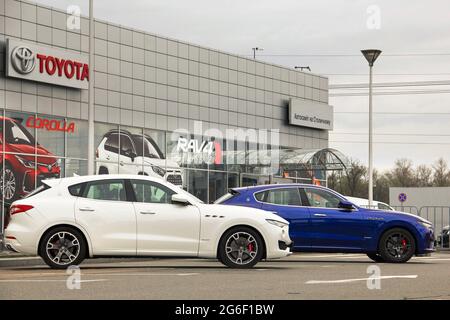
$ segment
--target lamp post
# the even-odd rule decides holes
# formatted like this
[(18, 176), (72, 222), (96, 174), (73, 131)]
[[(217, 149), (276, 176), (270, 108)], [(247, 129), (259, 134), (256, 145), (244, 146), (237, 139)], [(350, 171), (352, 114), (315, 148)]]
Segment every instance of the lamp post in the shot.
[(88, 101), (88, 175), (92, 175), (95, 173), (94, 158), (94, 29), (93, 6), (93, 0), (89, 0), (89, 78)]
[(255, 47), (253, 49), (252, 47), (253, 53), (253, 58), (256, 59), (256, 51), (261, 51), (265, 50), (263, 48)]
[(311, 70), (310, 66), (294, 66), (294, 69), (300, 69), (300, 71), (306, 70), (311, 71)]
[(373, 200), (373, 129), (372, 120), (373, 116), (372, 111), (372, 75), (373, 77), (372, 71), (373, 65), (377, 58), (378, 58), (382, 51), (377, 49), (367, 49), (365, 50), (360, 50), (368, 62), (369, 64), (369, 184), (368, 188), (369, 200), (369, 208), (373, 207), (372, 206)]

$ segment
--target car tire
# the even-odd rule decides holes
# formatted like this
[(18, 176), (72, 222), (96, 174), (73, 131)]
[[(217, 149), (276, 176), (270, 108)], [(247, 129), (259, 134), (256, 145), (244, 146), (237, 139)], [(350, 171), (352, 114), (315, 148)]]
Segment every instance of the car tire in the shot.
[[(0, 183), (0, 196), (4, 198), (5, 203), (10, 204), (19, 198), (19, 191), (21, 188), (20, 183), (20, 179), (18, 179), (17, 174), (9, 163), (5, 163), (4, 169), (1, 170)], [(3, 175), (5, 179), (3, 181)]]
[(54, 269), (65, 269), (73, 265), (79, 265), (85, 258), (87, 250), (87, 245), (83, 235), (77, 229), (70, 227), (63, 226), (52, 229), (44, 235), (40, 243), (39, 254), (47, 265)]
[(218, 260), (228, 267), (233, 268), (250, 268), (257, 264), (262, 259), (264, 250), (264, 243), (262, 238), (258, 232), (248, 227), (243, 226), (239, 226), (230, 229), (223, 234), (219, 243), (218, 256)]
[(109, 172), (107, 168), (102, 166), (102, 167), (99, 168), (99, 173), (97, 174), (102, 175), (109, 174)]
[(378, 263), (381, 263), (386, 261), (377, 253), (367, 253), (367, 256), (372, 260)]
[(411, 233), (405, 229), (401, 228), (394, 228), (385, 232), (382, 236), (379, 242), (379, 254), (385, 262), (394, 263), (402, 263), (406, 262), (411, 259), (414, 254), (416, 249), (415, 240)]

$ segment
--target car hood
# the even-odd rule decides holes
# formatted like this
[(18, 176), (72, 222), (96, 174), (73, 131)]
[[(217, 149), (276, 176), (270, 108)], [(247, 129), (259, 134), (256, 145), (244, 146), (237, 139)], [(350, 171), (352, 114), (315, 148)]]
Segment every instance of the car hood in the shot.
[(12, 152), (27, 154), (31, 154), (29, 156), (27, 155), (19, 155), (22, 157), (28, 160), (33, 161), (35, 160), (35, 155), (37, 155), (37, 161), (41, 163), (49, 164), (53, 164), (56, 160), (56, 159), (53, 154), (43, 147), (39, 145), (35, 146), (33, 146), (22, 144), (15, 144), (17, 145), (10, 144), (9, 147)]
[(262, 219), (269, 219), (279, 221), (284, 223), (289, 224), (289, 222), (281, 217), (271, 212), (255, 208), (239, 206), (232, 205), (212, 204), (204, 204), (202, 203), (197, 205), (201, 209), (202, 213), (218, 215), (226, 215), (227, 217), (254, 218), (256, 216)]

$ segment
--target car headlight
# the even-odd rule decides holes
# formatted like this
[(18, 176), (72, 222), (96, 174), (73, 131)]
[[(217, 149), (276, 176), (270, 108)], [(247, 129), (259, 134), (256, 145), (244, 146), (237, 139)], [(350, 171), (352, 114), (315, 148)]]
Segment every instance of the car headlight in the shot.
[(432, 228), (432, 223), (428, 222), (429, 221), (418, 220), (418, 222), (422, 225), (427, 228)]
[(289, 223), (285, 223), (277, 220), (267, 219), (266, 220), (267, 222), (274, 225), (279, 227), (282, 228), (289, 225), (287, 224)]
[(166, 173), (166, 171), (160, 167), (156, 166), (152, 166), (152, 170), (156, 173), (162, 177), (164, 177)]
[(25, 167), (28, 168), (33, 168), (31, 169), (35, 168), (35, 162), (33, 161), (27, 160), (24, 158), (17, 155), (15, 155), (15, 156), (20, 163)]

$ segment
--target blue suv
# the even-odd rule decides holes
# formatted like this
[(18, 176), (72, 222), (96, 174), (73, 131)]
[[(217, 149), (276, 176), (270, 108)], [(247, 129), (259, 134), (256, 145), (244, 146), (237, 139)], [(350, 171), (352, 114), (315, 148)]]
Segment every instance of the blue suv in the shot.
[(293, 251), (318, 252), (367, 253), (368, 257), (377, 262), (387, 262), (400, 263), (408, 261), (413, 255), (424, 255), (434, 251), (434, 232), (431, 222), (417, 216), (401, 212), (362, 208), (348, 201), (345, 197), (330, 189), (319, 186), (304, 184), (274, 184), (230, 189), (229, 193), (218, 199), (216, 203), (254, 207), (273, 212), (277, 214), (290, 222), (290, 236), (294, 243)]

